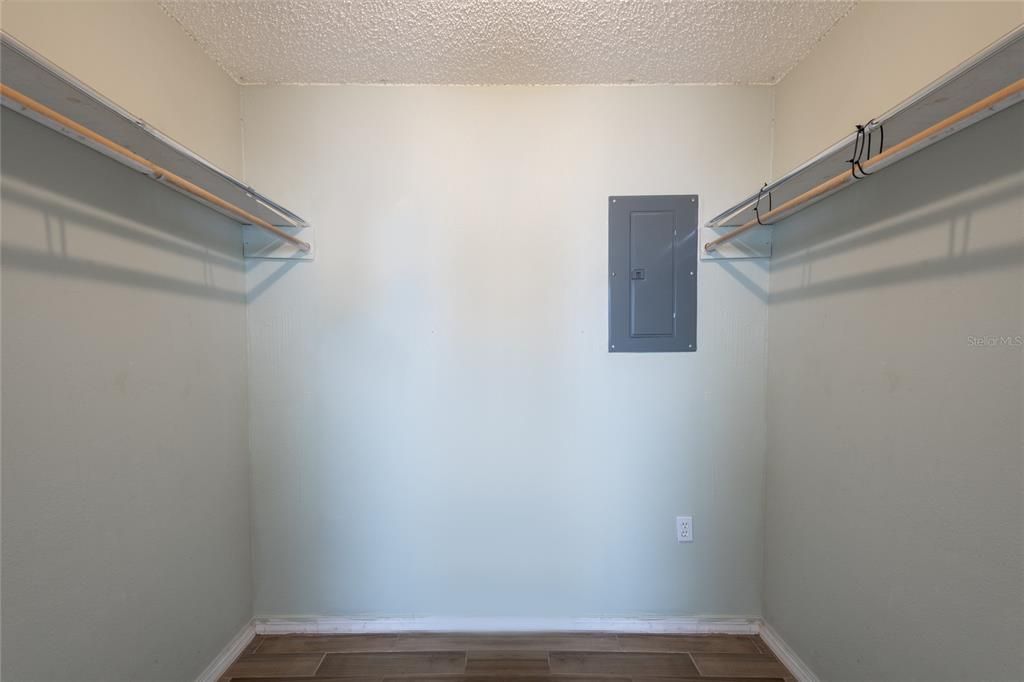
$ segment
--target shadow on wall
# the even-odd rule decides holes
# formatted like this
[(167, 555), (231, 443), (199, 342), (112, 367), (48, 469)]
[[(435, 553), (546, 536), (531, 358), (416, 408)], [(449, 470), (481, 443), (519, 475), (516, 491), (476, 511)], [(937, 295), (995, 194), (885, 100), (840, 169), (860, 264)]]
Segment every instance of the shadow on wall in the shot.
[[(5, 219), (39, 223), (14, 229), (7, 224), (2, 254), (4, 267), (107, 282), (245, 304), (245, 291), (218, 285), (218, 271), (242, 272), (241, 235), (236, 223), (126, 167), (32, 121), (5, 109), (2, 120), (2, 197)], [(202, 276), (183, 279), (146, 267), (134, 268), (129, 265), (154, 257), (157, 251), (161, 259), (178, 257), (174, 267), (203, 267)]]
[[(713, 266), (722, 269), (728, 273), (746, 289), (763, 302), (767, 302), (769, 297), (765, 289), (743, 272), (743, 270), (727, 260), (721, 260), (719, 261), (713, 261)], [(751, 259), (743, 262), (746, 264), (754, 264), (762, 270), (768, 270), (770, 261), (766, 259)]]
[[(943, 169), (930, 174), (927, 183), (914, 175), (914, 164), (904, 162), (882, 170), (879, 174), (778, 223), (774, 229), (775, 253), (769, 264), (773, 273), (801, 267), (801, 286), (768, 293), (726, 261), (716, 263), (762, 300), (779, 303), (930, 278), (957, 276), (976, 271), (1020, 267), (1024, 262), (1024, 229), (1018, 240), (993, 246), (972, 246), (971, 220), (974, 213), (1018, 199), (1024, 191), (1024, 106), (1021, 111), (1010, 109), (919, 153), (916, 158)], [(828, 258), (891, 241), (893, 261), (886, 267), (829, 278)], [(948, 248), (942, 253), (915, 248), (914, 233), (945, 224)], [(994, 135), (1014, 143), (1002, 145), (993, 154), (991, 145), (978, 145), (982, 137)], [(917, 207), (893, 216), (893, 205)]]
[(246, 270), (247, 274), (265, 270), (263, 277), (253, 286), (249, 287), (247, 298), (249, 302), (255, 301), (266, 291), (282, 278), (299, 263), (309, 263), (309, 261), (303, 261), (293, 260), (284, 262), (255, 260), (246, 262)]
[[(803, 269), (801, 287), (771, 292), (768, 298), (769, 303), (781, 303), (804, 298), (890, 285), (915, 280), (966, 274), (973, 271), (1019, 267), (1024, 261), (1024, 241), (984, 248), (970, 248), (971, 219), (974, 211), (1011, 200), (1024, 194), (1024, 182), (1018, 177), (993, 192), (971, 192), (967, 198), (943, 201), (939, 195), (930, 200), (921, 197), (922, 204), (938, 207), (878, 221), (883, 208), (874, 205), (839, 215), (819, 218), (809, 213), (802, 226), (816, 225), (815, 229), (803, 229), (789, 238), (802, 240), (803, 250), (771, 262), (773, 270), (779, 271), (798, 267)], [(933, 229), (939, 222), (947, 225), (948, 249), (945, 254), (929, 256), (904, 245), (892, 245), (905, 260), (909, 257), (913, 261), (838, 278), (817, 280), (814, 265), (833, 255), (850, 252), (862, 246), (873, 245), (924, 229)], [(849, 204), (860, 198), (854, 188)]]

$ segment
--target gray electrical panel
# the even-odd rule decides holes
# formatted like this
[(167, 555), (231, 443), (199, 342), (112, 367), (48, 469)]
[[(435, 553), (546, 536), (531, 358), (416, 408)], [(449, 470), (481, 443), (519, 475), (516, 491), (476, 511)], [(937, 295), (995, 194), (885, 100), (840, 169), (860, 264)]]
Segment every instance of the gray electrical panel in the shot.
[(675, 352), (696, 350), (698, 204), (696, 195), (665, 195), (661, 196), (625, 196), (609, 197), (609, 352)]

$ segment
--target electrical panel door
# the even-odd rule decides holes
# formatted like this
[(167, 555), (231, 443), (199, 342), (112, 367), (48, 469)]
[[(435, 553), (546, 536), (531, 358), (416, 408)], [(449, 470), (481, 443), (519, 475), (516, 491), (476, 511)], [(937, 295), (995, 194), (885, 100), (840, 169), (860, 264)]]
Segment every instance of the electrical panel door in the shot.
[(696, 350), (697, 197), (693, 195), (668, 195), (664, 196), (618, 196), (609, 198), (609, 352), (667, 352)]

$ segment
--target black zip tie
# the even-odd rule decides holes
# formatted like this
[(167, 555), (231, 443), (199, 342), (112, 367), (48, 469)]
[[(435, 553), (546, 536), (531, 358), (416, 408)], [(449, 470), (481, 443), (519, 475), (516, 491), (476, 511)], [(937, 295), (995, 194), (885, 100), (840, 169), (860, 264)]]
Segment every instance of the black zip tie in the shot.
[[(876, 123), (874, 119), (870, 119), (864, 126), (865, 129), (869, 129), (867, 133), (867, 143), (866, 147), (867, 151), (867, 155), (865, 160), (869, 160), (873, 157), (872, 148), (872, 136), (873, 132), (869, 128)], [(877, 125), (880, 134), (880, 138), (878, 150), (877, 154), (881, 154), (884, 149), (884, 125)]]
[[(859, 180), (873, 174), (865, 171), (861, 164), (861, 159), (864, 155), (865, 149), (870, 146), (870, 133), (866, 132), (866, 125), (856, 124), (857, 133), (855, 139), (855, 144), (852, 158), (848, 161), (851, 165), (851, 174), (854, 179)], [(856, 175), (859, 169), (861, 176)], [(868, 158), (870, 158), (870, 151), (868, 151)]]
[[(759, 213), (759, 204), (765, 188), (767, 188), (767, 183), (764, 183), (762, 187), (759, 191), (757, 200), (753, 209), (757, 223), (762, 226), (767, 225), (761, 221)], [(768, 191), (769, 213), (772, 211), (772, 193)]]
[(854, 148), (851, 157), (848, 161), (851, 165), (851, 176), (856, 180), (862, 179), (857, 174), (857, 166), (860, 154), (861, 154), (861, 146), (863, 138), (863, 126), (857, 123)]

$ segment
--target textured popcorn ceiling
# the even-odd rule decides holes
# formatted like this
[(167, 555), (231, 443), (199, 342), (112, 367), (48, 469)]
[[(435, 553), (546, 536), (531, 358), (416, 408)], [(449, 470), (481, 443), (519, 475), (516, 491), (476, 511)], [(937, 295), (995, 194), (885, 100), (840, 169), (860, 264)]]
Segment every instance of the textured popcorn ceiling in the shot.
[(322, 0), (165, 1), (160, 4), (239, 83), (385, 83), (467, 84), (674, 83), (774, 83), (810, 51), (815, 43), (853, 6), (852, 2), (822, 1), (505, 0), (354, 0), (349, 2)]

